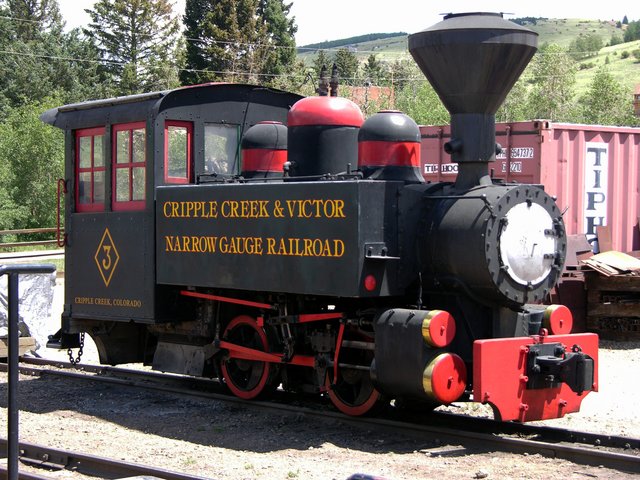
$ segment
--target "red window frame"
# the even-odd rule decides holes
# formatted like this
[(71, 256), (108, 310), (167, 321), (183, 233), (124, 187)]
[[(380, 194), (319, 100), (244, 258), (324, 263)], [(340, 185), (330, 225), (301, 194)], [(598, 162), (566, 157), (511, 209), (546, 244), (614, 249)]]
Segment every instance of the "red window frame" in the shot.
[[(191, 122), (167, 120), (165, 121), (164, 134), (164, 182), (170, 184), (187, 184), (191, 182), (192, 168), (192, 149), (193, 125)], [(176, 177), (170, 176), (169, 169), (169, 127), (175, 127), (186, 128), (187, 132), (186, 151), (186, 177)]]
[[(145, 208), (146, 200), (146, 151), (147, 147), (146, 142), (146, 122), (133, 122), (131, 123), (113, 125), (112, 130), (112, 206), (113, 211), (122, 211), (141, 210)], [(144, 134), (144, 162), (134, 162), (133, 157), (133, 130), (143, 130)], [(119, 132), (129, 131), (129, 141), (128, 162), (117, 163), (118, 145), (117, 140)], [(134, 183), (133, 170), (141, 167), (145, 173), (145, 177), (143, 187), (143, 198), (138, 200), (133, 200), (133, 189)], [(124, 201), (117, 200), (118, 194), (117, 173), (125, 169), (128, 171), (128, 200)]]
[[(103, 154), (103, 162), (102, 166), (95, 166), (95, 142), (94, 137), (102, 135), (104, 138), (105, 132), (105, 127), (94, 127), (96, 128), (80, 129), (75, 131), (75, 207), (77, 212), (102, 212), (105, 208), (105, 198), (101, 201), (95, 201), (95, 173), (102, 172), (105, 177), (104, 181), (106, 182), (106, 160)], [(91, 137), (91, 150), (90, 154), (91, 167), (80, 167), (80, 138)], [(90, 203), (80, 203), (80, 175), (83, 173), (91, 173), (90, 190)], [(104, 146), (100, 144), (100, 149)]]

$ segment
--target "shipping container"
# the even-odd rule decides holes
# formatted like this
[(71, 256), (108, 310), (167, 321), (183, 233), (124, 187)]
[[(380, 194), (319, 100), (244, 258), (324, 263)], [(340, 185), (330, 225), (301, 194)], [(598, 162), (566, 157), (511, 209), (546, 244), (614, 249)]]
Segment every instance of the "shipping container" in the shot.
[[(546, 192), (555, 197), (563, 214), (568, 234), (586, 234), (589, 240), (595, 239), (597, 226), (608, 226), (611, 231), (612, 249), (624, 252), (640, 249), (639, 219), (640, 215), (640, 128), (584, 125), (557, 123), (542, 120), (528, 122), (496, 123), (496, 141), (504, 149), (488, 167), (494, 178), (509, 181), (543, 185)], [(455, 180), (458, 164), (452, 164), (450, 156), (444, 152), (443, 146), (450, 138), (450, 126), (420, 126), (422, 138), (421, 159), (423, 176), (430, 182)]]

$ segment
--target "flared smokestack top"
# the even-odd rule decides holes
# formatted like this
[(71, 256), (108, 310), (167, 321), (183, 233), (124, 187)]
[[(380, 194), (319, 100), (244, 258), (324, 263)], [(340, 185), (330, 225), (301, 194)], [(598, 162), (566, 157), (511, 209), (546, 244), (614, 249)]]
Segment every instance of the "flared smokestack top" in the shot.
[(409, 36), (409, 51), (451, 114), (462, 113), (495, 113), (525, 68), (537, 49), (537, 33), (502, 18), (502, 14), (478, 12), (473, 13), (447, 14), (442, 21), (423, 31)]
[(444, 145), (446, 151), (459, 166), (454, 189), (461, 191), (493, 184), (488, 172), (488, 162), (495, 161), (495, 153), (501, 149), (495, 142), (495, 114), (537, 49), (537, 33), (503, 19), (502, 14), (478, 12), (446, 15), (444, 20), (421, 32), (409, 36), (409, 51), (430, 82), (451, 115), (451, 141)]

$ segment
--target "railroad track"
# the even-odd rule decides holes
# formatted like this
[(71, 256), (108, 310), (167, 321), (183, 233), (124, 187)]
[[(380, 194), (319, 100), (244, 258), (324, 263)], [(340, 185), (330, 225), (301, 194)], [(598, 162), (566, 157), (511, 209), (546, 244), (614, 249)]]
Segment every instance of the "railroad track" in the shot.
[[(154, 478), (168, 480), (211, 480), (204, 477), (184, 474), (154, 467), (116, 460), (89, 454), (84, 454), (76, 452), (28, 443), (20, 442), (20, 461), (24, 464), (52, 471), (69, 470), (80, 474), (103, 479), (144, 478)], [(31, 473), (19, 472), (19, 480), (49, 480), (52, 478)], [(7, 456), (8, 444), (6, 439), (0, 437), (0, 455)], [(6, 478), (6, 468), (0, 466), (0, 477)]]
[[(244, 401), (228, 394), (218, 381), (140, 370), (132, 370), (106, 366), (88, 365), (30, 358), (21, 358), (21, 374), (37, 376), (51, 375), (86, 381), (107, 382), (113, 384), (194, 396), (232, 403), (281, 414), (304, 415), (309, 418), (331, 419), (369, 430), (406, 435), (423, 440), (427, 438), (438, 438), (442, 444), (462, 445), (466, 447), (480, 446), (485, 449), (523, 454), (535, 453), (546, 456), (571, 461), (578, 464), (601, 466), (627, 472), (640, 472), (640, 439), (575, 431), (551, 427), (499, 422), (490, 419), (436, 412), (426, 415), (407, 414), (398, 409), (390, 408), (384, 418), (372, 417), (365, 418), (349, 417), (337, 412), (309, 406), (287, 404), (288, 396), (283, 392), (270, 402)], [(6, 369), (6, 364), (0, 364), (0, 370)]]

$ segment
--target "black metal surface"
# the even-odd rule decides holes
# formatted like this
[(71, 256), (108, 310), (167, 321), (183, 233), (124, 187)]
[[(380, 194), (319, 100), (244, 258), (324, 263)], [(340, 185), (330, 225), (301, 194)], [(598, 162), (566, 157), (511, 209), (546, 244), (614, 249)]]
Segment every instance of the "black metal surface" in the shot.
[(291, 165), (291, 176), (298, 177), (331, 174), (337, 174), (348, 170), (350, 164), (353, 169), (357, 165), (358, 155), (357, 139), (359, 128), (351, 126), (304, 125), (300, 126), (289, 127), (288, 140), (289, 147), (288, 154)]
[[(193, 285), (270, 292), (283, 292), (348, 297), (388, 295), (398, 292), (396, 275), (397, 261), (382, 262), (366, 257), (365, 244), (384, 244), (389, 258), (396, 255), (395, 199), (400, 183), (384, 182), (335, 181), (331, 182), (292, 182), (285, 184), (240, 184), (212, 185), (205, 188), (181, 187), (159, 188), (157, 192), (157, 283), (176, 285)], [(375, 291), (364, 291), (363, 278), (370, 274), (375, 275), (378, 281)]]
[(591, 391), (594, 380), (594, 359), (578, 350), (565, 351), (565, 347), (558, 343), (530, 345), (527, 357), (527, 389), (534, 389), (556, 388), (565, 383), (575, 392), (580, 395), (585, 391)]
[(423, 339), (422, 332), (423, 322), (430, 312), (423, 310), (394, 309), (379, 313), (375, 325), (376, 340), (375, 345), (375, 361), (372, 373), (376, 387), (382, 392), (393, 392), (394, 397), (406, 397), (417, 398), (425, 400), (429, 399), (423, 388), (423, 374), (428, 362), (444, 351), (428, 346)]
[(443, 21), (423, 31), (409, 36), (409, 51), (451, 114), (451, 140), (446, 146), (446, 152), (452, 155), (452, 161), (460, 164), (456, 184), (457, 190), (464, 191), (479, 185), (491, 185), (487, 163), (495, 160), (496, 147), (495, 138), (495, 113), (500, 106), (537, 49), (537, 33), (502, 18), (502, 14), (482, 13), (467, 13), (446, 16)]
[(452, 113), (495, 113), (537, 49), (537, 33), (516, 24), (503, 19), (501, 14), (489, 13), (470, 13), (446, 16), (444, 20), (420, 32), (410, 35), (408, 40), (409, 50), (415, 61), (434, 87), (447, 109)]
[[(471, 292), (480, 305), (495, 302), (505, 305), (520, 305), (542, 301), (555, 284), (561, 273), (566, 253), (566, 234), (557, 205), (543, 190), (534, 186), (503, 186), (494, 185), (475, 189), (462, 196), (451, 196), (433, 195), (425, 196), (425, 204), (432, 204), (428, 213), (429, 235), (425, 236), (423, 250), (425, 270), (437, 288), (444, 289), (450, 288), (465, 292)], [(557, 219), (558, 252), (554, 261), (556, 265), (545, 279), (536, 285), (524, 285), (517, 282), (501, 268), (500, 237), (502, 230), (502, 220), (512, 207), (528, 200), (544, 208), (552, 219)]]

